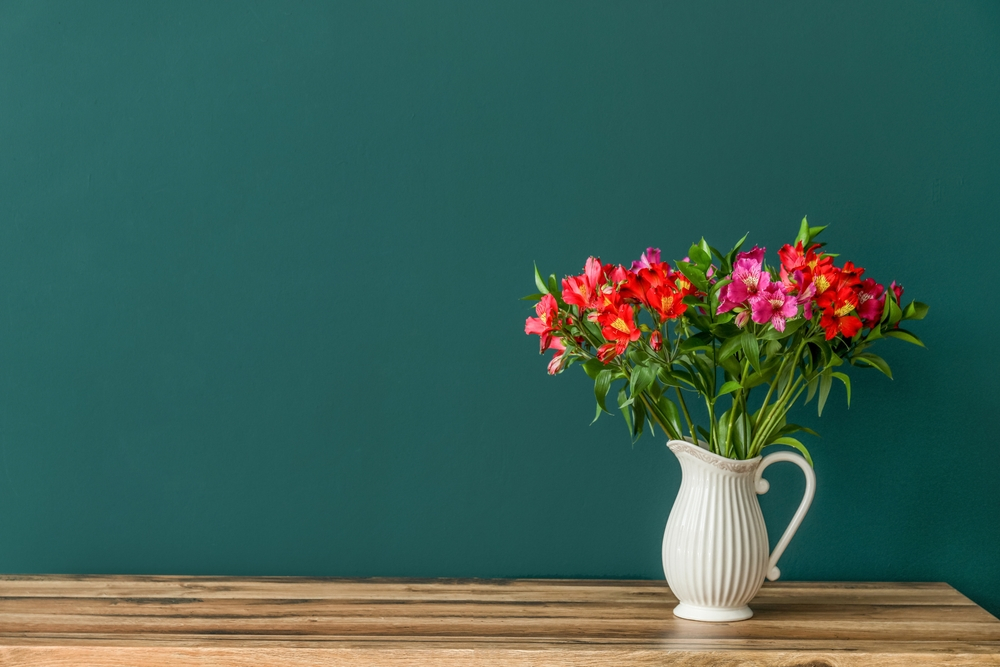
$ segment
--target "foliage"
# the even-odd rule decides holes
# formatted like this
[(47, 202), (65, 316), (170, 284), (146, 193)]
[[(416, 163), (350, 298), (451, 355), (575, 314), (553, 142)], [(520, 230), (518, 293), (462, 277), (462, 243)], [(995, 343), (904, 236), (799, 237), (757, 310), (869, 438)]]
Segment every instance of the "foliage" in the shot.
[[(917, 301), (901, 306), (902, 287), (893, 282), (888, 290), (871, 278), (861, 279), (864, 270), (847, 261), (839, 267), (814, 239), (826, 227), (810, 227), (804, 218), (796, 239), (779, 250), (779, 264), (767, 265), (763, 247), (741, 252), (745, 237), (724, 254), (702, 240), (690, 247), (688, 256), (672, 265), (660, 259), (660, 249), (650, 248), (628, 269), (589, 258), (582, 274), (558, 281), (554, 274), (545, 280), (535, 267), (536, 293), (524, 298), (536, 301), (536, 317), (527, 318), (525, 333), (540, 335), (541, 351), (556, 350), (547, 370), (556, 375), (577, 362), (594, 382), (597, 418), (607, 411), (608, 395), (614, 396), (633, 439), (655, 424), (673, 439), (701, 440), (711, 452), (737, 460), (757, 457), (765, 446), (780, 444), (796, 448), (811, 462), (807, 448), (794, 436), (801, 432), (817, 435), (811, 429), (785, 421), (789, 409), (804, 395), (806, 404), (815, 398), (821, 416), (835, 379), (844, 386), (849, 406), (852, 382), (845, 370), (851, 366), (875, 369), (892, 378), (888, 363), (870, 350), (881, 340), (892, 338), (923, 346), (915, 334), (898, 326), (904, 321), (924, 319), (929, 307)], [(707, 429), (694, 423), (686, 401), (696, 395), (704, 401), (708, 415)]]

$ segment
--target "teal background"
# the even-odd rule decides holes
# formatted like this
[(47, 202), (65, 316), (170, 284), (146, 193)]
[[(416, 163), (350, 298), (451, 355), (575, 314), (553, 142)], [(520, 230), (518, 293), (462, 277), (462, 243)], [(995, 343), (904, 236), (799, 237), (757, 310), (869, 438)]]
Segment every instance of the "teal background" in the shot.
[[(443, 576), (661, 577), (660, 540), (680, 472), (662, 437), (630, 445), (621, 417), (593, 418), (592, 389), (580, 371), (548, 378), (534, 338), (523, 335), (533, 260), (547, 273), (579, 273), (588, 254), (627, 264), (649, 244), (678, 259), (699, 235), (726, 247), (745, 232), (774, 252), (807, 213), (833, 249), (931, 305), (930, 318), (914, 325), (927, 350), (892, 341), (880, 347), (897, 378), (857, 371), (850, 410), (837, 389), (821, 421), (809, 407), (798, 415), (824, 435), (810, 442), (820, 483), (813, 508), (780, 565), (786, 579), (943, 580), (1000, 614), (1000, 469), (997, 308), (1000, 181), (1000, 4), (989, 2), (772, 3), (544, 2), (8, 2), (0, 3), (0, 571)], [(775, 467), (763, 506), (774, 536), (790, 517), (803, 487), (799, 471)]]

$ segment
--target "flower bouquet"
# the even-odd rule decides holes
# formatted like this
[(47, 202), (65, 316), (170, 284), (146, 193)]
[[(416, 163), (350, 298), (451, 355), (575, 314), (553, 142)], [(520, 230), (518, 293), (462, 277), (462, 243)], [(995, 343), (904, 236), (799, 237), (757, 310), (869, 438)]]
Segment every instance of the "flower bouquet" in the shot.
[[(898, 325), (903, 321), (924, 319), (929, 307), (917, 301), (902, 306), (903, 288), (894, 282), (886, 289), (849, 260), (840, 265), (814, 240), (826, 227), (810, 227), (804, 218), (795, 240), (778, 250), (779, 263), (769, 264), (761, 247), (741, 252), (746, 236), (724, 254), (702, 240), (689, 248), (687, 257), (672, 264), (661, 260), (660, 249), (650, 248), (628, 268), (588, 258), (582, 275), (544, 280), (535, 267), (537, 293), (524, 298), (536, 301), (536, 317), (528, 317), (524, 331), (540, 336), (540, 351), (555, 350), (547, 370), (554, 375), (579, 362), (593, 381), (597, 405), (595, 420), (607, 409), (607, 396), (617, 382), (617, 404), (633, 439), (657, 427), (669, 436), (668, 445), (682, 464), (682, 484), (664, 532), (663, 561), (666, 578), (680, 603), (673, 613), (694, 620), (733, 621), (753, 615), (747, 604), (766, 577), (776, 579), (780, 573), (775, 564), (806, 513), (816, 487), (810, 454), (796, 435), (815, 431), (787, 420), (789, 410), (804, 396), (805, 404), (815, 398), (821, 416), (835, 379), (844, 385), (849, 406), (852, 382), (844, 370), (849, 366), (873, 368), (892, 378), (888, 363), (870, 349), (888, 337), (922, 346), (916, 335)], [(777, 460), (798, 463), (807, 477), (806, 493), (793, 520), (770, 556), (765, 528), (756, 495), (769, 489), (760, 473)], [(703, 401), (702, 424), (696, 424), (688, 400)], [(761, 458), (763, 448), (785, 444), (802, 455), (783, 450)]]
[[(634, 439), (642, 435), (646, 423), (660, 427), (671, 439), (680, 440), (686, 432), (692, 442), (705, 441), (708, 451), (732, 459), (752, 459), (769, 445), (782, 444), (796, 448), (811, 462), (807, 449), (793, 434), (813, 430), (785, 421), (789, 409), (805, 394), (806, 404), (816, 396), (820, 416), (835, 379), (843, 383), (850, 404), (851, 378), (840, 369), (847, 365), (875, 368), (891, 378), (889, 364), (869, 350), (879, 341), (890, 337), (923, 346), (915, 334), (898, 326), (902, 321), (923, 319), (929, 307), (917, 301), (901, 306), (903, 288), (893, 282), (887, 290), (849, 260), (840, 267), (815, 239), (825, 227), (810, 227), (804, 218), (797, 237), (778, 251), (779, 264), (768, 265), (763, 247), (741, 252), (745, 237), (725, 255), (702, 240), (690, 248), (687, 257), (672, 264), (661, 260), (661, 250), (649, 247), (628, 269), (588, 258), (582, 275), (567, 277), (559, 285), (554, 274), (544, 281), (536, 268), (535, 281), (539, 292), (524, 298), (537, 301), (536, 316), (527, 318), (525, 333), (539, 335), (541, 351), (555, 350), (547, 371), (555, 375), (578, 361), (594, 381), (598, 415), (607, 411), (607, 394), (618, 381), (617, 404)], [(684, 396), (701, 398), (707, 410), (707, 425), (696, 425)], [(752, 390), (765, 395), (758, 405), (750, 400)]]

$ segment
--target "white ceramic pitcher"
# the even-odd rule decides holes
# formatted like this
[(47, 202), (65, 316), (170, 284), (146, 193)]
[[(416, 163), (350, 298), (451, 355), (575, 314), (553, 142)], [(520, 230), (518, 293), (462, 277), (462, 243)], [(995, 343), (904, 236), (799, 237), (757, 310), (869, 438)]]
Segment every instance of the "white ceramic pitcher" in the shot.
[[(776, 563), (805, 516), (815, 493), (815, 473), (806, 460), (798, 454), (782, 451), (744, 461), (725, 458), (684, 441), (672, 440), (667, 443), (680, 462), (682, 471), (681, 485), (667, 522), (662, 545), (663, 568), (668, 584), (680, 603), (674, 610), (674, 615), (691, 620), (723, 622), (747, 619), (754, 615), (747, 603), (757, 594), (765, 578), (775, 580), (781, 575)], [(805, 472), (806, 482), (805, 494), (792, 520), (773, 551), (769, 556), (767, 532), (756, 495), (766, 493), (770, 484), (760, 476), (767, 466), (780, 460), (796, 463)]]

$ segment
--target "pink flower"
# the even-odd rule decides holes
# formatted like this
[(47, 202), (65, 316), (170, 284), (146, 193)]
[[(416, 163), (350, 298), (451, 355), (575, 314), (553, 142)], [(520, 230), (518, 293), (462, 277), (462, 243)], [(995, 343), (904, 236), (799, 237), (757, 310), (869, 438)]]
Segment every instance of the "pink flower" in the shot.
[(885, 303), (884, 286), (876, 283), (874, 279), (868, 278), (861, 282), (859, 291), (857, 293), (858, 302), (857, 313), (861, 318), (866, 326), (871, 327), (875, 326), (880, 319)]
[(736, 257), (736, 263), (743, 259), (749, 259), (759, 264), (763, 263), (766, 248), (761, 248), (755, 245), (752, 250), (738, 253)]
[(649, 247), (641, 256), (640, 260), (635, 261), (632, 263), (631, 270), (635, 272), (643, 268), (649, 269), (655, 264), (659, 264), (661, 260), (661, 249)]
[(798, 305), (796, 299), (786, 294), (781, 283), (774, 283), (768, 285), (754, 296), (750, 300), (753, 321), (759, 324), (771, 323), (774, 328), (779, 331), (784, 331), (787, 318), (796, 316)]
[(749, 256), (736, 261), (731, 277), (732, 281), (721, 290), (720, 297), (721, 302), (716, 314), (720, 314), (729, 311), (739, 306), (744, 305), (753, 297), (768, 287), (770, 283), (770, 275), (762, 269), (762, 264)]
[(891, 282), (890, 288), (896, 296), (897, 303), (899, 303), (901, 299), (903, 292), (903, 286), (899, 285), (894, 281)]

